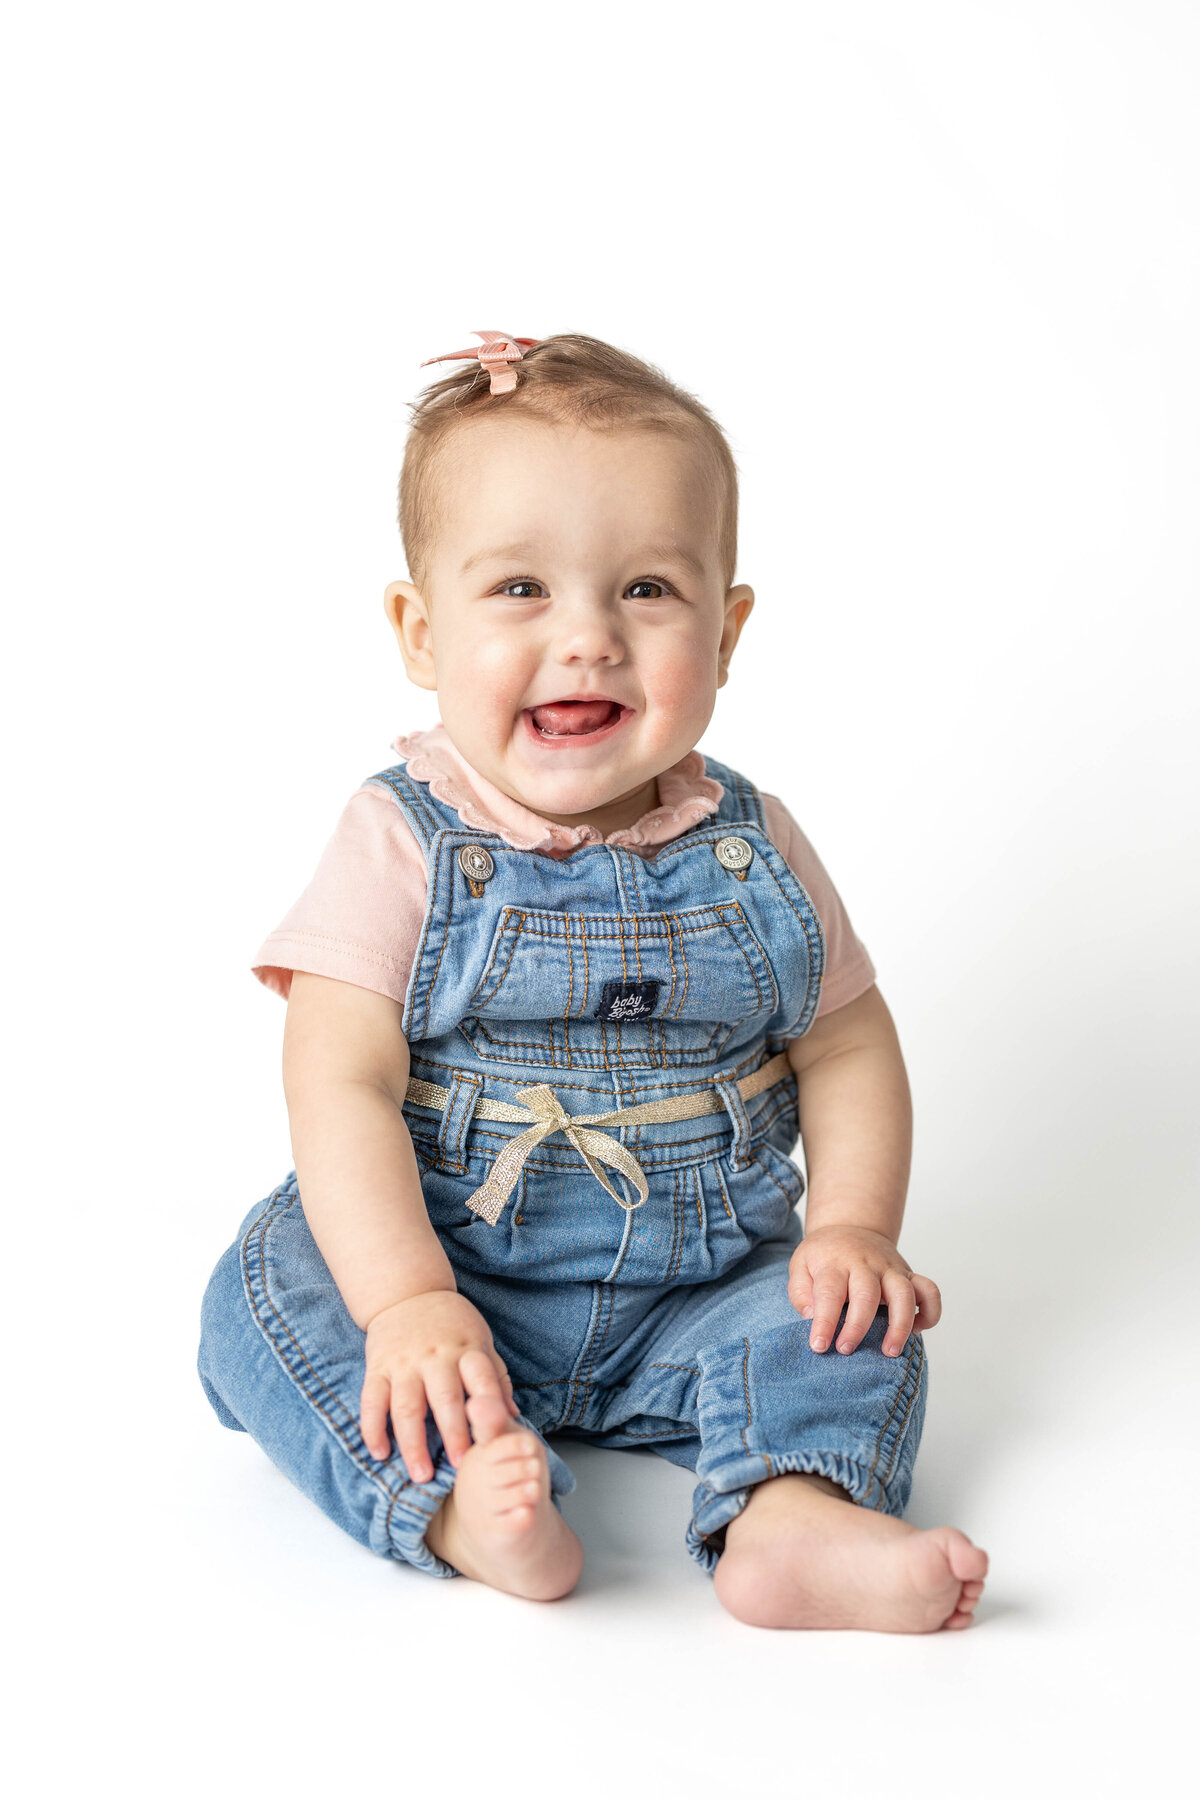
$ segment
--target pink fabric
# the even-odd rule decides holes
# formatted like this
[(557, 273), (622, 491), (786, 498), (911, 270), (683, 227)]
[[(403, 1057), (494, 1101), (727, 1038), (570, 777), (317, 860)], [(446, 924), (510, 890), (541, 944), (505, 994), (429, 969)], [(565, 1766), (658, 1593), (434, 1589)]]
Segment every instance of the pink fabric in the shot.
[(724, 789), (706, 776), (703, 755), (695, 750), (658, 777), (659, 807), (641, 817), (633, 826), (610, 834), (605, 838), (592, 826), (569, 827), (553, 823), (521, 806), (477, 773), (459, 753), (441, 724), (425, 732), (396, 738), (391, 747), (406, 760), (409, 775), (428, 786), (435, 797), (454, 808), (467, 826), (499, 834), (514, 848), (563, 856), (580, 846), (604, 841), (625, 848), (638, 849), (665, 843), (718, 810)]
[[(425, 910), (427, 874), (423, 853), (400, 809), (387, 791), (365, 785), (349, 799), (308, 887), (258, 952), (251, 967), (264, 986), (287, 998), (294, 970), (334, 977), (404, 1001)], [(496, 832), (516, 848), (558, 857), (602, 837), (594, 828), (553, 825), (512, 800), (471, 770), (439, 725), (428, 732), (397, 738), (392, 747), (407, 759), (411, 777), (426, 784), (472, 828)], [(875, 982), (875, 969), (813, 847), (777, 796), (763, 794), (767, 834), (811, 898), (826, 937), (826, 966), (818, 1017), (856, 998)], [(695, 750), (658, 778), (660, 806), (604, 841), (640, 852), (669, 841), (717, 810), (724, 790), (704, 773), (704, 757)]]
[(523, 359), (523, 349), (536, 346), (541, 340), (523, 337), (511, 338), (501, 332), (476, 330), (473, 334), (485, 341), (481, 346), (424, 359), (422, 367), (441, 360), (479, 360), (482, 369), (490, 375), (490, 393), (511, 392), (517, 386), (517, 373), (508, 365)]

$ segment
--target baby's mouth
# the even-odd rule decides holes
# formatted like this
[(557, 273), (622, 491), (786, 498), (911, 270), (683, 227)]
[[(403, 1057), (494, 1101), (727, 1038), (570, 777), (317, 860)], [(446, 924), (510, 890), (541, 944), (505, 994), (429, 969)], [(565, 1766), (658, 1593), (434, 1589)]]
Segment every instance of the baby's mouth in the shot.
[(622, 715), (625, 709), (615, 702), (604, 698), (557, 701), (529, 709), (529, 717), (536, 732), (545, 737), (580, 737), (601, 731), (614, 724)]

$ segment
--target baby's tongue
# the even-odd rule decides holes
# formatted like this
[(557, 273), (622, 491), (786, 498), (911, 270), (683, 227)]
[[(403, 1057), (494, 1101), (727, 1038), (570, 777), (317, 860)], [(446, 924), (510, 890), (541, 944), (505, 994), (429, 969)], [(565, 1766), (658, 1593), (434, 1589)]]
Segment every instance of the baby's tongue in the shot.
[(610, 723), (617, 710), (613, 702), (606, 700), (590, 701), (566, 701), (539, 706), (531, 710), (532, 721), (537, 729), (556, 735), (581, 735), (598, 730)]

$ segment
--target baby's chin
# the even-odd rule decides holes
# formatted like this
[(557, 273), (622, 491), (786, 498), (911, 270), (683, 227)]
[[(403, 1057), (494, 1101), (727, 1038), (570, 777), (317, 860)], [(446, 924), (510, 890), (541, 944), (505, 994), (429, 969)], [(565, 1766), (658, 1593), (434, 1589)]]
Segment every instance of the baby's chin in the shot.
[(587, 814), (610, 805), (624, 795), (632, 793), (652, 779), (649, 775), (562, 768), (550, 770), (512, 769), (508, 785), (519, 790), (513, 795), (525, 806), (538, 813), (572, 822), (585, 823)]

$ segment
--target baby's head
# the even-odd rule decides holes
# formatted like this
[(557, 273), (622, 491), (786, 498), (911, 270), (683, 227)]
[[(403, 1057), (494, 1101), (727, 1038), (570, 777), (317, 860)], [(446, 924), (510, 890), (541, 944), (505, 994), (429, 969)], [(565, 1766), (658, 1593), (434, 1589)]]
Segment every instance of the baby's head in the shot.
[(589, 336), (561, 335), (540, 341), (518, 364), (516, 389), (496, 395), (475, 363), (431, 385), (416, 404), (400, 482), (400, 522), (411, 579), (391, 584), (385, 600), (411, 680), (438, 693), (442, 720), (455, 746), (484, 778), (547, 818), (619, 829), (655, 803), (654, 779), (695, 746), (707, 724), (754, 593), (736, 585), (737, 472), (728, 444), (708, 410), (651, 366)]

